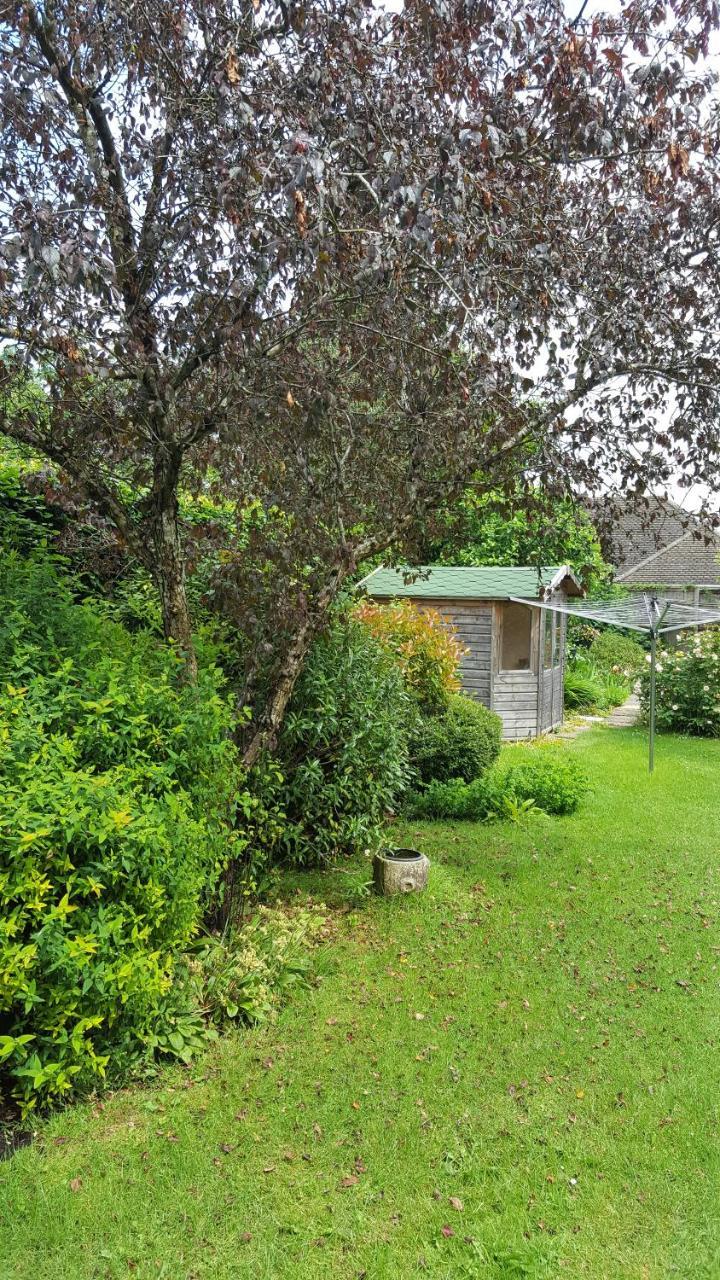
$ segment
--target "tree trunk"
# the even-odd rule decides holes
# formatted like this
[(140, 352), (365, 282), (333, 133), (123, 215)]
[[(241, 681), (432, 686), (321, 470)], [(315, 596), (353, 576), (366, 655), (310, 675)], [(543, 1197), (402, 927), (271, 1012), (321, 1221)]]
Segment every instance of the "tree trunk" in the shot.
[(183, 659), (185, 676), (191, 683), (197, 679), (197, 662), (193, 641), (192, 623), (187, 597), (184, 553), (178, 520), (177, 487), (177, 473), (173, 464), (166, 468), (159, 459), (155, 471), (155, 482), (151, 496), (148, 517), (153, 549), (153, 572), (160, 598), (165, 639), (175, 644)]
[(272, 693), (259, 725), (243, 755), (244, 764), (250, 768), (257, 760), (263, 750), (273, 748), (276, 744), (278, 735), (297, 680), (301, 674), (308, 651), (320, 624), (316, 618), (308, 618), (297, 631), (283, 662)]

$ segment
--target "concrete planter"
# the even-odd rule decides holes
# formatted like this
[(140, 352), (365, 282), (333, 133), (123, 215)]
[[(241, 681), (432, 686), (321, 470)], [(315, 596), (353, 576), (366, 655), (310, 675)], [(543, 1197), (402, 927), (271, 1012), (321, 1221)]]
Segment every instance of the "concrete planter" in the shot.
[(428, 878), (429, 860), (425, 855), (410, 849), (386, 849), (381, 850), (375, 855), (373, 865), (373, 876), (376, 892), (384, 896), (401, 893), (416, 892), (426, 887)]

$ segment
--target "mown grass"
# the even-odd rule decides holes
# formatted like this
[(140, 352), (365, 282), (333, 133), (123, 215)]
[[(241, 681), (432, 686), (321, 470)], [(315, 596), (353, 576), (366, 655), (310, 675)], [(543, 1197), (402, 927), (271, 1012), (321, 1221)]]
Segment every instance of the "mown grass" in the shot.
[[(0, 1167), (0, 1274), (4, 1280), (78, 1280), (93, 1277), (182, 1280), (448, 1277), (640, 1279), (720, 1277), (718, 870), (720, 846), (720, 743), (661, 738), (655, 775), (647, 776), (643, 733), (599, 729), (571, 743), (592, 776), (594, 791), (575, 818), (533, 820), (525, 826), (413, 826), (400, 833), (432, 857), (431, 887), (422, 898), (372, 902), (345, 918), (338, 937), (321, 955), (322, 982), (296, 999), (274, 1027), (227, 1037), (190, 1071), (170, 1070), (152, 1087), (131, 1089), (99, 1104), (74, 1107), (42, 1126), (37, 1142)], [(340, 874), (305, 881), (332, 897), (354, 877)]]

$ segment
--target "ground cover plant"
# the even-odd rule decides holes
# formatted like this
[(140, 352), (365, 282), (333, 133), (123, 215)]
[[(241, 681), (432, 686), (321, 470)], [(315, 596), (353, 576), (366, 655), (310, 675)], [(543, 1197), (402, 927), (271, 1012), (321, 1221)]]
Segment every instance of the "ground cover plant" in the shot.
[(588, 789), (588, 779), (572, 753), (555, 745), (542, 743), (528, 747), (518, 746), (506, 747), (499, 761), (480, 776), (474, 775), (469, 779), (458, 776), (443, 778), (437, 775), (421, 790), (409, 793), (405, 802), (406, 812), (412, 817), (482, 821), (502, 818), (516, 821), (538, 812), (553, 815), (574, 813)]
[[(719, 1095), (716, 931), (719, 905), (715, 813), (720, 797), (720, 743), (664, 735), (653, 777), (647, 776), (644, 732), (598, 728), (570, 745), (594, 787), (574, 816), (527, 824), (409, 824), (393, 834), (430, 854), (432, 879), (426, 895), (398, 903), (377, 899), (341, 918), (339, 937), (321, 953), (323, 981), (291, 1002), (275, 1024), (218, 1041), (193, 1069), (172, 1068), (152, 1088), (122, 1091), (102, 1105), (71, 1108), (41, 1126), (37, 1142), (0, 1165), (0, 1273), (9, 1280), (187, 1279), (338, 1280), (421, 1278), (624, 1280), (716, 1277), (720, 1258), (720, 1164), (715, 1137)], [(321, 873), (293, 873), (284, 886), (294, 901), (312, 893), (341, 903), (365, 873), (359, 863)]]

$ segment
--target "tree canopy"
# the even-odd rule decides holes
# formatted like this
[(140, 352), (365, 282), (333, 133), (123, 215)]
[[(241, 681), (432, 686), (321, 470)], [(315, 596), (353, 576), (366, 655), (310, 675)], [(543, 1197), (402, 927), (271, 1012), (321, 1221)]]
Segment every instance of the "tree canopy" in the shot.
[[(162, 602), (166, 634), (183, 648), (192, 675), (192, 627), (186, 592), (187, 549), (177, 511), (180, 484), (283, 513), (248, 558), (246, 543), (224, 549), (217, 595), (232, 618), (273, 651), (262, 734), (272, 738), (313, 635), (358, 559), (392, 546), (411, 556), (431, 512), (461, 490), (479, 467), (492, 486), (502, 485), (529, 440), (532, 474), (564, 487), (603, 480), (639, 490), (676, 472), (689, 482), (716, 477), (719, 110), (705, 56), (718, 17), (711, 0), (675, 0), (668, 7), (632, 0), (619, 15), (569, 20), (561, 2), (405, 0), (397, 12), (359, 0), (84, 0), (19, 0), (5, 5), (0, 30), (0, 123), (4, 148), (0, 205), (0, 334), (5, 340), (0, 429), (56, 460), (153, 576)], [(42, 412), (17, 393), (19, 380), (40, 377), (48, 395)]]

